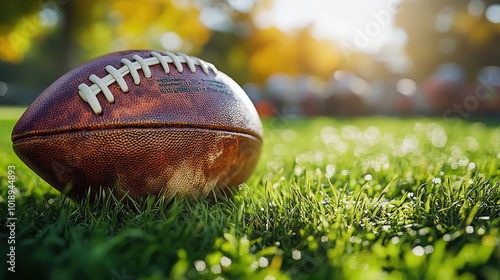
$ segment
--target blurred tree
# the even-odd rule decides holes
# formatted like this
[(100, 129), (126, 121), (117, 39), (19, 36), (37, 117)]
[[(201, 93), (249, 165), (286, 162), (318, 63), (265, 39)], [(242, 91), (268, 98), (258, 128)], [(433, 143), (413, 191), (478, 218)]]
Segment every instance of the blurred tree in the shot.
[(250, 80), (257, 82), (261, 82), (274, 73), (286, 73), (292, 75), (303, 73), (321, 77), (326, 79), (338, 68), (342, 58), (333, 42), (325, 40), (317, 40), (311, 34), (310, 27), (301, 30), (297, 30), (295, 34), (284, 33), (273, 27), (266, 29), (257, 29), (245, 42), (245, 46), (248, 53), (250, 72)]
[(409, 37), (409, 41), (406, 49), (414, 64), (412, 72), (413, 78), (421, 81), (433, 73), (438, 66), (447, 62), (453, 62), (464, 67), (467, 73), (469, 80), (473, 80), (479, 69), (488, 65), (500, 65), (500, 53), (498, 49), (500, 42), (500, 25), (489, 22), (485, 17), (485, 11), (488, 6), (499, 1), (487, 0), (464, 0), (452, 1), (448, 0), (412, 1), (403, 1), (396, 19), (396, 24), (404, 28)]
[[(175, 46), (179, 48), (172, 51), (184, 50), (188, 52), (199, 52), (210, 36), (210, 31), (198, 20), (199, 12), (193, 3), (172, 2), (165, 0), (146, 0), (141, 2), (129, 0), (62, 0), (45, 2), (30, 0), (26, 1), (2, 1), (0, 28), (0, 59), (10, 63), (21, 63), (34, 42), (40, 44), (36, 39), (44, 38), (48, 33), (53, 32), (59, 37), (60, 43), (57, 47), (61, 56), (61, 60), (67, 70), (79, 62), (117, 49), (150, 48), (162, 49), (167, 46)], [(172, 38), (176, 40), (177, 44), (169, 44)], [(171, 32), (171, 37), (163, 36), (166, 32)]]
[(31, 46), (33, 42), (46, 35), (47, 27), (42, 25), (39, 14), (46, 6), (40, 5), (40, 1), (36, 0), (27, 0), (25, 1), (0, 1), (0, 60), (16, 63), (22, 62), (25, 54)]
[(133, 1), (129, 0), (50, 0), (46, 1), (38, 0), (9, 1), (0, 1), (0, 81), (8, 83), (9, 89), (7, 96), (1, 99), (2, 103), (11, 104), (26, 104), (32, 101), (37, 94), (57, 78), (81, 62), (112, 51), (126, 49), (143, 48), (166, 49), (191, 53), (199, 53), (204, 45), (209, 40), (211, 31), (199, 21), (199, 11), (193, 2), (158, 0)]

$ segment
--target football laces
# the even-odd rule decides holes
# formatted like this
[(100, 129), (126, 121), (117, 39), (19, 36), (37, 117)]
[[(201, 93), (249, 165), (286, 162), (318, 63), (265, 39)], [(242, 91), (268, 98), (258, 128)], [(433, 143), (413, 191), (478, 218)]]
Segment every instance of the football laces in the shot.
[(78, 93), (82, 100), (89, 104), (94, 113), (98, 115), (102, 113), (102, 108), (96, 96), (102, 92), (107, 102), (114, 103), (114, 97), (109, 88), (110, 85), (116, 82), (124, 94), (130, 90), (124, 78), (127, 74), (131, 75), (135, 85), (139, 85), (141, 81), (138, 70), (142, 70), (144, 76), (148, 79), (152, 78), (150, 66), (161, 64), (165, 73), (170, 73), (170, 64), (173, 64), (179, 73), (183, 73), (184, 70), (183, 63), (185, 63), (190, 72), (196, 73), (196, 66), (200, 67), (204, 73), (208, 75), (210, 70), (216, 74), (217, 70), (213, 64), (204, 61), (196, 57), (187, 55), (182, 53), (173, 53), (164, 51), (161, 55), (157, 52), (151, 52), (151, 57), (147, 58), (143, 58), (137, 54), (132, 57), (134, 61), (125, 58), (120, 61), (123, 65), (119, 70), (110, 65), (106, 65), (105, 69), (108, 74), (104, 77), (100, 78), (94, 74), (89, 75), (89, 80), (93, 83), (90, 86), (84, 83), (78, 86)]

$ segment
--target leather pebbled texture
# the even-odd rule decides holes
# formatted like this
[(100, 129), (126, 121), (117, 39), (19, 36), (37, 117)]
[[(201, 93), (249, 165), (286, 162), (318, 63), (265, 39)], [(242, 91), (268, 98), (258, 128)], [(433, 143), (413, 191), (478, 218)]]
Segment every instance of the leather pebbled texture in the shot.
[(161, 65), (150, 66), (152, 78), (145, 78), (142, 70), (138, 70), (141, 80), (140, 85), (135, 85), (130, 74), (124, 77), (130, 91), (123, 93), (116, 82), (108, 86), (115, 99), (115, 103), (108, 103), (101, 92), (97, 96), (103, 112), (97, 116), (88, 104), (79, 97), (78, 88), (79, 83), (93, 84), (87, 79), (92, 73), (101, 78), (107, 75), (105, 68), (108, 64), (118, 69), (123, 66), (120, 60), (126, 57), (133, 62), (133, 54), (149, 59), (151, 51), (127, 51), (114, 53), (91, 60), (64, 75), (45, 90), (26, 111), (15, 126), (12, 135), (14, 151), (29, 167), (55, 188), (63, 192), (70, 185), (71, 193), (81, 197), (90, 189), (93, 193), (100, 187), (110, 187), (114, 185), (127, 192), (134, 198), (143, 197), (149, 194), (208, 195), (212, 189), (222, 190), (240, 183), (247, 179), (253, 171), (260, 155), (263, 134), (261, 122), (255, 109), (243, 90), (231, 79), (221, 72), (205, 74), (200, 67), (193, 74), (184, 63), (182, 74), (170, 63), (170, 73), (165, 73)]

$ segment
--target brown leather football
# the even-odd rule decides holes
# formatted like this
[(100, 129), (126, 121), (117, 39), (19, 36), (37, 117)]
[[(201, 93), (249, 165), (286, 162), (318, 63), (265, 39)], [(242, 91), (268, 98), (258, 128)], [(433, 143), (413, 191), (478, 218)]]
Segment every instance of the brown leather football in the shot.
[(250, 100), (238, 84), (211, 64), (190, 56), (159, 51), (143, 50), (133, 50), (113, 53), (88, 61), (64, 75), (45, 90), (27, 109), (13, 129), (12, 138), (14, 151), (24, 163), (51, 185), (60, 191), (82, 197), (89, 191), (94, 194), (101, 188), (126, 191), (133, 199), (149, 195), (183, 195), (190, 194), (207, 196), (214, 191), (224, 191), (245, 181), (254, 170), (261, 152), (263, 130), (258, 114)]

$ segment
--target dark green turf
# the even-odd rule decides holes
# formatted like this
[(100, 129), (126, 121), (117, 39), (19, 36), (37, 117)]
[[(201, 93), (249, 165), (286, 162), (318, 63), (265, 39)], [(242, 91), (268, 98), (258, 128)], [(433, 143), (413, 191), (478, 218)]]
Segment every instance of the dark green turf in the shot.
[(0, 216), (2, 223), (1, 232), (6, 234), (8, 166), (15, 165), (17, 178), (15, 184), (19, 192), (16, 197), (16, 274), (8, 272), (6, 264), (7, 245), (5, 236), (0, 243), (1, 279), (250, 279), (500, 279), (500, 190), (499, 185), (500, 125), (457, 120), (368, 118), (337, 120), (326, 118), (265, 120), (265, 148), (256, 171), (246, 184), (239, 186), (232, 199), (220, 199), (215, 202), (175, 200), (169, 209), (165, 206), (173, 201), (144, 201), (135, 210), (113, 203), (113, 198), (107, 197), (99, 208), (84, 202), (76, 204), (63, 198), (19, 161), (11, 150), (10, 133), (15, 120), (1, 120), (0, 159), (2, 197)]

